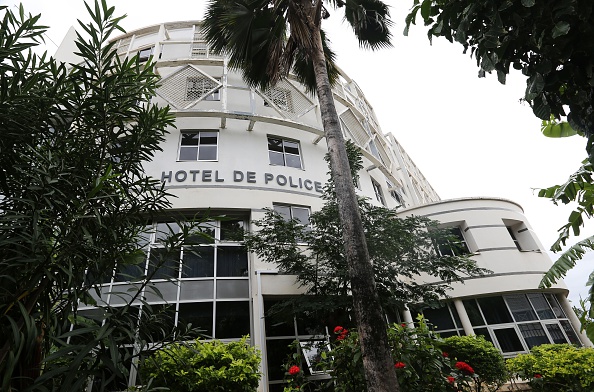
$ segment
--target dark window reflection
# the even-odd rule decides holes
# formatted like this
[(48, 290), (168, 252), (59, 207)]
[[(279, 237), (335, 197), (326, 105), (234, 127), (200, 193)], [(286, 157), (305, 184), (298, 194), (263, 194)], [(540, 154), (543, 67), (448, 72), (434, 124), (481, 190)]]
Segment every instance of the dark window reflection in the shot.
[(230, 338), (238, 338), (250, 333), (250, 323), (249, 302), (245, 301), (240, 302), (217, 302), (216, 319), (216, 330), (215, 334), (217, 339)]
[(206, 246), (201, 247), (188, 247), (184, 248), (182, 274), (182, 278), (201, 277), (214, 277), (214, 248)]
[(209, 338), (213, 337), (212, 331), (213, 317), (213, 302), (200, 302), (198, 303), (183, 303), (179, 305), (179, 322), (186, 325), (191, 323), (193, 328), (199, 328), (204, 336)]

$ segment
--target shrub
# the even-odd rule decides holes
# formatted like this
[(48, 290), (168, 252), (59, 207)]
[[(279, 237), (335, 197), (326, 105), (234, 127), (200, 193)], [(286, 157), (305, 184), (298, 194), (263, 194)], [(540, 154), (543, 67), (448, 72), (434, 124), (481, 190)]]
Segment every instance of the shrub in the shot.
[(450, 357), (458, 361), (463, 361), (471, 365), (474, 370), (477, 374), (477, 380), (472, 389), (478, 392), (485, 389), (495, 391), (509, 379), (508, 374), (503, 357), (493, 344), (481, 336), (453, 336), (445, 339), (443, 347), (444, 351), (448, 353)]
[[(404, 325), (395, 324), (389, 327), (388, 336), (395, 368), (400, 386), (401, 392), (446, 392), (464, 390), (468, 390), (468, 385), (473, 385), (478, 376), (469, 364), (452, 359), (442, 351), (443, 340), (431, 330), (421, 317), (418, 326), (412, 330)], [(354, 331), (349, 332), (340, 326), (334, 329), (335, 338), (331, 341), (332, 350), (327, 353), (323, 352), (319, 369), (327, 372), (332, 378), (327, 386), (334, 392), (363, 392), (367, 390), (363, 368), (358, 334)], [(294, 376), (286, 372), (286, 380), (288, 384), (285, 392), (304, 391), (310, 390), (310, 385), (304, 385), (303, 380), (297, 381)], [(290, 364), (284, 364), (286, 370)], [(296, 362), (292, 359), (294, 363), (299, 363), (299, 357)], [(299, 388), (294, 387), (299, 384)]]
[(520, 378), (528, 380), (534, 391), (551, 392), (584, 392), (594, 390), (594, 348), (580, 348), (567, 344), (545, 344), (533, 348), (530, 354), (523, 354), (508, 360), (507, 365), (508, 369)]
[(144, 361), (140, 370), (144, 382), (148, 383), (152, 378), (152, 386), (166, 387), (173, 392), (209, 392), (224, 391), (251, 392), (256, 391), (261, 374), (259, 373), (260, 357), (259, 351), (247, 344), (247, 337), (243, 337), (240, 341), (225, 343), (216, 340), (207, 342), (197, 340), (194, 344), (173, 344), (156, 352)]

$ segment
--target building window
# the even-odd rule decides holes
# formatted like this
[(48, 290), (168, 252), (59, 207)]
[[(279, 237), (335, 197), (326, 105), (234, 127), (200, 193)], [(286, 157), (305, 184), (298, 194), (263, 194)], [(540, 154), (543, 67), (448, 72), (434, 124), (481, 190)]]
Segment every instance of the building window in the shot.
[(154, 46), (152, 46), (147, 48), (141, 49), (137, 52), (138, 57), (140, 62), (145, 62), (149, 60), (149, 59), (153, 54), (154, 50)]
[[(510, 356), (520, 352), (526, 352), (535, 346), (548, 343), (569, 343), (581, 345), (577, 336), (566, 316), (562, 311), (554, 295), (539, 293), (528, 293), (464, 300), (463, 303), (472, 325), (475, 333), (483, 336), (494, 344), (506, 356)], [(438, 323), (437, 328), (438, 333), (443, 328)]]
[(286, 166), (298, 168), (302, 169), (302, 165), (300, 153), (300, 147), (299, 142), (290, 140), (273, 137), (268, 137), (268, 147), (270, 164), (273, 165)]
[(397, 190), (392, 182), (388, 180), (386, 180), (386, 181), (390, 196), (399, 204), (399, 206), (405, 207), (404, 199), (403, 198), (399, 191)]
[(509, 233), (514, 243), (518, 250), (522, 250), (521, 246), (514, 233), (512, 227), (507, 226), (508, 233)]
[(439, 240), (436, 245), (436, 249), (437, 253), (441, 256), (458, 256), (465, 255), (470, 253), (467, 243), (462, 233), (461, 228), (456, 226), (447, 229), (449, 233), (447, 237)]
[(180, 161), (216, 161), (218, 158), (218, 131), (182, 131), (181, 135), (178, 159)]
[[(287, 89), (277, 87), (273, 87), (266, 90), (265, 94), (275, 106), (284, 111), (293, 112), (293, 105), (292, 101), (291, 92)], [(264, 106), (270, 106), (269, 102), (265, 100), (264, 102)]]
[(220, 101), (220, 93), (219, 89), (211, 91), (218, 86), (218, 83), (209, 78), (205, 76), (200, 76), (198, 77), (188, 77), (186, 80), (186, 101), (194, 101), (199, 99), (206, 95), (203, 100), (210, 101)]
[(372, 184), (376, 198), (383, 206), (386, 206), (386, 204), (381, 187), (375, 180), (371, 179)]
[[(249, 271), (248, 254), (243, 244), (243, 235), (246, 225), (244, 219), (231, 217), (225, 220), (201, 223), (201, 233), (186, 238), (186, 242), (180, 246), (172, 249), (164, 246), (168, 237), (180, 233), (180, 226), (173, 222), (159, 222), (149, 226), (138, 242), (143, 244), (146, 257), (144, 262), (136, 266), (127, 265), (117, 269), (114, 279), (102, 285), (101, 290), (105, 292), (105, 301), (112, 305), (124, 305), (123, 297), (136, 294), (133, 289), (132, 281), (141, 281), (150, 276), (152, 286), (159, 291), (158, 295), (148, 287), (141, 295), (152, 308), (167, 306), (173, 317), (171, 328), (176, 323), (190, 323), (203, 330), (205, 338), (230, 339), (238, 339), (250, 333), (251, 325), (250, 316)], [(81, 310), (89, 312), (97, 308), (81, 306)]]
[(274, 204), (273, 207), (274, 211), (281, 215), (286, 221), (293, 219), (297, 221), (304, 226), (309, 226), (310, 208), (301, 206), (290, 205)]

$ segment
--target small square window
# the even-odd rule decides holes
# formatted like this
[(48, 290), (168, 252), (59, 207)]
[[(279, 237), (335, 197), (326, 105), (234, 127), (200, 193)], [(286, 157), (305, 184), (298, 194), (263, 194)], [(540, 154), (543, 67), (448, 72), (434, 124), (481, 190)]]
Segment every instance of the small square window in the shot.
[(152, 46), (147, 48), (141, 49), (137, 52), (138, 57), (140, 62), (145, 62), (149, 60), (149, 59), (153, 54), (154, 50), (154, 46)]
[(386, 206), (386, 204), (381, 187), (376, 181), (372, 179), (372, 184), (375, 194), (377, 200), (384, 206)]
[(218, 158), (218, 131), (195, 131), (193, 132), (182, 132), (181, 135), (178, 159), (180, 161), (216, 161)]
[(287, 166), (301, 169), (302, 165), (300, 153), (300, 147), (299, 142), (290, 140), (272, 137), (268, 137), (268, 147), (270, 164), (272, 165)]
[(309, 222), (310, 208), (306, 207), (290, 205), (286, 205), (274, 204), (273, 207), (274, 211), (278, 213), (282, 216), (287, 220), (294, 219), (304, 226), (308, 226)]
[(443, 238), (436, 242), (436, 247), (437, 253), (441, 256), (460, 256), (465, 255), (470, 253), (467, 243), (463, 235), (460, 227), (452, 227), (448, 229), (450, 235), (446, 238)]

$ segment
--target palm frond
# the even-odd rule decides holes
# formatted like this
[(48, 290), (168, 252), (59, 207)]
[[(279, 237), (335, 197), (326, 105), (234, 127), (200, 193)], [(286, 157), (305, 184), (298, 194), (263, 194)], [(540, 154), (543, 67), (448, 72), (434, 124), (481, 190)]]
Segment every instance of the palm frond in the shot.
[[(303, 48), (297, 47), (295, 51), (293, 66), (292, 70), (299, 82), (305, 86), (308, 93), (315, 93), (316, 87), (316, 76), (314, 70), (312, 61), (310, 57)], [(333, 85), (338, 81), (340, 73), (335, 62), (336, 55), (329, 46), (329, 41), (326, 37), (325, 31), (321, 30), (321, 35), (324, 53), (326, 60), (327, 70), (330, 84)]]
[(389, 29), (392, 24), (389, 12), (388, 5), (379, 0), (346, 0), (345, 7), (345, 17), (353, 29), (361, 47), (374, 50), (387, 47), (391, 47), (391, 33)]
[[(585, 253), (590, 250), (594, 250), (594, 236), (591, 236), (577, 243), (564, 252), (543, 277), (539, 286), (541, 288), (549, 288), (560, 279), (566, 276), (567, 272), (575, 266), (578, 260), (581, 260)], [(592, 298), (592, 293), (590, 293), (590, 297)]]

